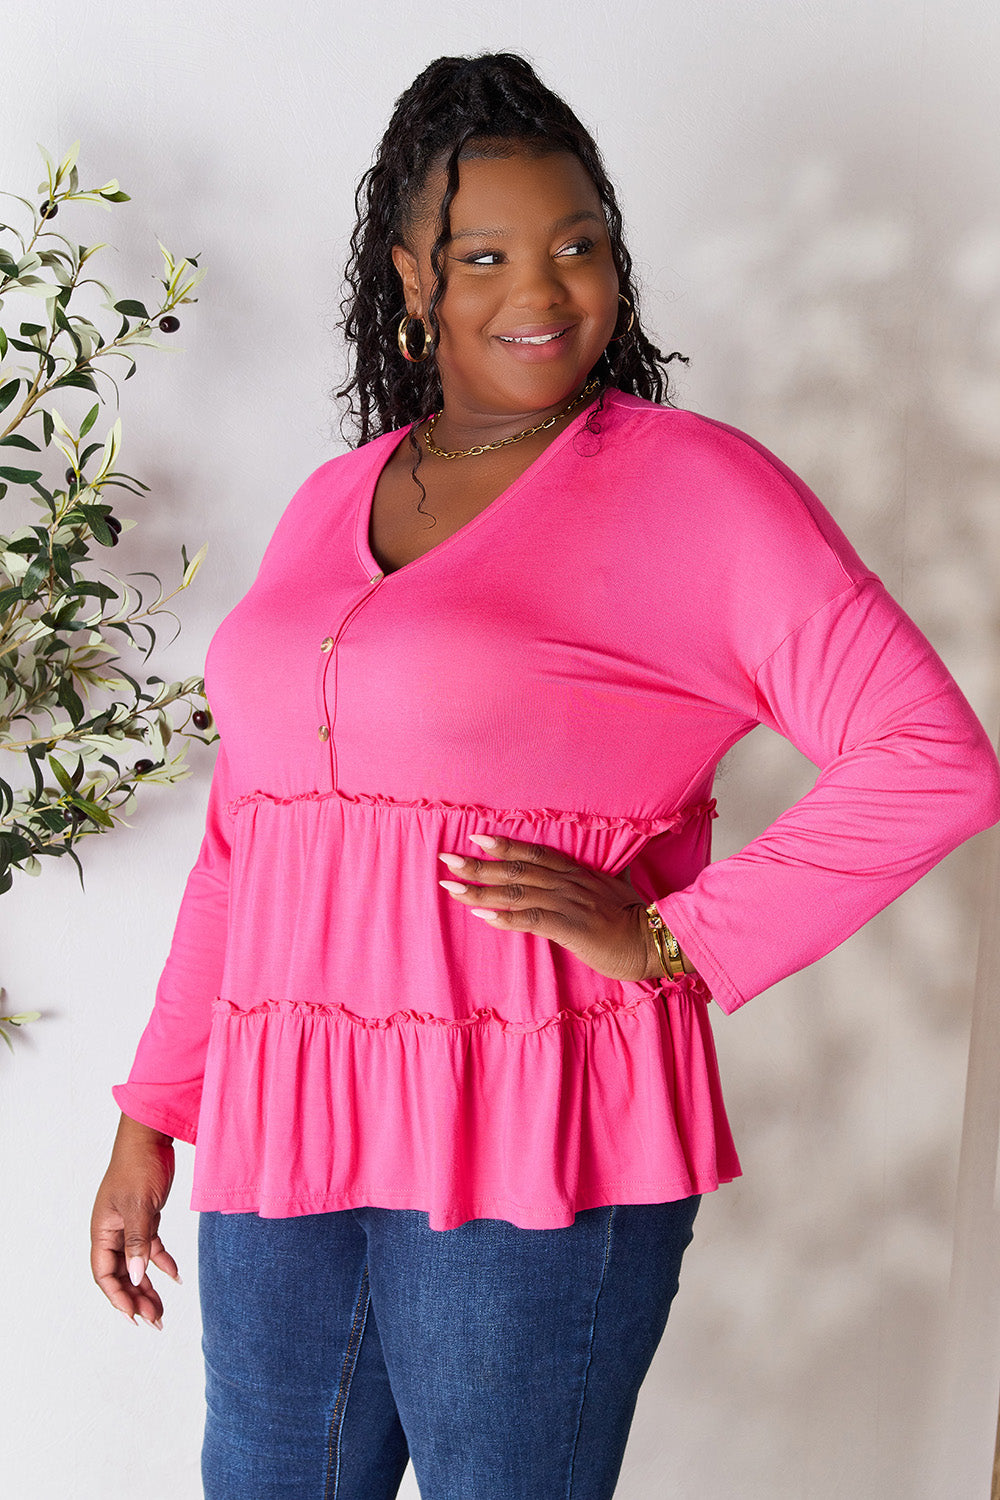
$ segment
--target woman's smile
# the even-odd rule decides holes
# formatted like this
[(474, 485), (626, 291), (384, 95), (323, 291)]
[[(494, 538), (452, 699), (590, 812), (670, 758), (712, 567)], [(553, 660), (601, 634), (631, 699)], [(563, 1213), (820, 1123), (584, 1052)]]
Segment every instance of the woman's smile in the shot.
[(525, 329), (520, 329), (510, 333), (495, 335), (505, 342), (540, 344), (549, 342), (567, 332), (572, 325), (567, 324), (561, 326), (537, 329), (533, 327)]
[(532, 328), (493, 336), (517, 359), (531, 363), (564, 358), (572, 342), (574, 330), (574, 324), (563, 324), (550, 329), (538, 329)]

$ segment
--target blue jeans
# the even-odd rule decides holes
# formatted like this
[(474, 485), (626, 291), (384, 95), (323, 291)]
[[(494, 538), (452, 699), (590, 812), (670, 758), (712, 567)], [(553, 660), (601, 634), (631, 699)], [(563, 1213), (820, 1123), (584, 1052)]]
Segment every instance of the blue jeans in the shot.
[(431, 1231), (425, 1211), (368, 1207), (283, 1219), (207, 1211), (200, 1218), (199, 1259), (208, 1409), (202, 1465), (206, 1500), (393, 1500), (410, 1456), (423, 1500), (609, 1500), (615, 1489), (640, 1386), (662, 1336), (700, 1199), (696, 1196), (675, 1202), (591, 1208), (562, 1229), (521, 1229), (504, 1220), (478, 1219), (446, 1231)]

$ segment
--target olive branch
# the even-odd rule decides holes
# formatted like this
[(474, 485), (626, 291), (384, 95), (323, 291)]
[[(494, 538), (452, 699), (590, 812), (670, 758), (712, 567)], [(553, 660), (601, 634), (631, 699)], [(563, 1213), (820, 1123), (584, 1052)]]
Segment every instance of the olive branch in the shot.
[[(116, 490), (141, 497), (150, 487), (117, 467), (123, 436), (119, 417), (99, 440), (87, 441), (102, 411), (99, 374), (110, 380), (119, 407), (120, 388), (107, 367), (111, 356), (127, 361), (126, 381), (135, 373), (134, 347), (168, 348), (153, 337), (178, 331), (177, 307), (197, 301), (191, 294), (204, 276), (195, 256), (176, 260), (163, 244), (162, 296), (154, 310), (134, 298), (117, 299), (105, 283), (83, 272), (104, 244), (82, 246), (51, 229), (52, 220), (70, 203), (99, 203), (109, 210), (130, 198), (114, 179), (97, 188), (81, 189), (76, 165), (79, 141), (58, 164), (41, 146), (47, 176), (37, 189), (41, 202), (4, 192), (29, 211), (29, 227), (0, 223), (0, 309), (20, 303), (19, 319), (0, 322), (0, 500), (8, 496), (31, 521), (0, 537), (0, 750), (8, 753), (0, 759), (0, 894), (10, 888), (15, 870), (37, 875), (43, 856), (69, 856), (84, 877), (76, 846), (83, 837), (124, 823), (141, 783), (170, 784), (187, 775), (185, 740), (216, 738), (199, 677), (170, 682), (142, 673), (156, 644), (156, 623), (165, 616), (180, 624), (168, 605), (194, 578), (205, 555), (204, 546), (190, 559), (182, 545), (180, 581), (169, 591), (148, 571), (117, 578), (98, 561), (134, 523), (115, 514)], [(87, 284), (104, 293), (103, 307), (121, 320), (113, 338), (70, 304)], [(75, 389), (99, 396), (76, 426), (55, 408), (53, 396)], [(0, 1018), (0, 1034), (10, 1043), (4, 1026), (32, 1019), (34, 1012)]]

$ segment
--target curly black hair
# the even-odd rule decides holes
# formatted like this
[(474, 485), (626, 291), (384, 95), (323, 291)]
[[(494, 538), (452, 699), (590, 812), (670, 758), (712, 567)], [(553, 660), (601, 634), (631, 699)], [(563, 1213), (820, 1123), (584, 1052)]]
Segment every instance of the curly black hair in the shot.
[(351, 237), (340, 323), (350, 350), (351, 379), (336, 395), (349, 403), (343, 421), (353, 420), (357, 446), (441, 408), (442, 392), (435, 357), (416, 363), (404, 361), (397, 346), (397, 327), (405, 311), (400, 281), (391, 255), (393, 244), (406, 244), (409, 227), (427, 206), (422, 200), (432, 170), (444, 166), (448, 183), (437, 212), (438, 234), (430, 254), (436, 282), (427, 317), (436, 344), (438, 329), (436, 310), (445, 286), (442, 255), (450, 236), (449, 209), (459, 186), (459, 162), (463, 155), (508, 155), (517, 149), (535, 152), (568, 151), (578, 158), (594, 182), (604, 207), (620, 289), (632, 305), (635, 317), (628, 335), (609, 346), (591, 373), (607, 385), (668, 405), (667, 363), (686, 357), (676, 351), (664, 357), (642, 330), (630, 255), (624, 241), (621, 211), (595, 141), (566, 103), (544, 85), (524, 57), (508, 52), (465, 57), (442, 57), (429, 64), (400, 97), (370, 169), (363, 175), (356, 192), (357, 221)]

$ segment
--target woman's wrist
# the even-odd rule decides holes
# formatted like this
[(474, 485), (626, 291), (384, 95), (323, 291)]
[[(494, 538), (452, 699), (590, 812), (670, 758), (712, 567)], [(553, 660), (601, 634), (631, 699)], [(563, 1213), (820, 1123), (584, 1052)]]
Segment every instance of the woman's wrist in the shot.
[(120, 1118), (116, 1139), (116, 1143), (120, 1141), (128, 1144), (137, 1143), (154, 1144), (160, 1146), (173, 1146), (174, 1137), (153, 1127), (148, 1126), (123, 1113)]
[(647, 954), (647, 971), (645, 977), (667, 977), (676, 979), (683, 973), (695, 973), (696, 969), (681, 948), (674, 935), (663, 921), (654, 903), (640, 909)]

